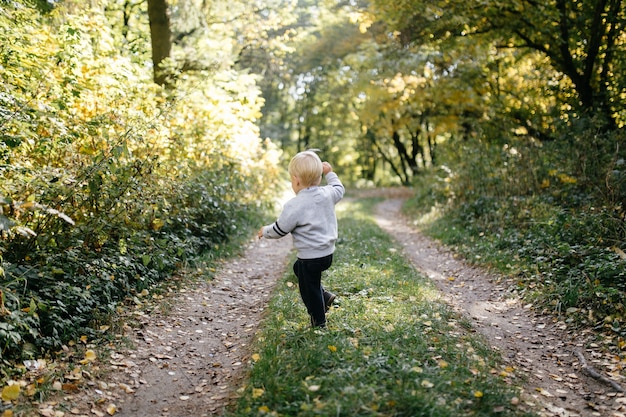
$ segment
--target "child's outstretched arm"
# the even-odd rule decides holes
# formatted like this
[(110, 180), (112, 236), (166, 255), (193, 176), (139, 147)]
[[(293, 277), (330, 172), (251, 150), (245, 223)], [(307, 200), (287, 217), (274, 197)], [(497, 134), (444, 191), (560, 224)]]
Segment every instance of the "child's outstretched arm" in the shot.
[(335, 203), (342, 199), (345, 192), (345, 188), (339, 179), (337, 175), (333, 172), (332, 167), (328, 162), (323, 162), (322, 165), (323, 169), (323, 173), (326, 177), (328, 184), (332, 186), (334, 191), (334, 199)]
[(299, 208), (293, 205), (293, 199), (285, 204), (283, 210), (278, 219), (270, 225), (261, 227), (257, 233), (258, 238), (278, 239), (283, 237), (290, 233), (297, 225), (298, 219)]

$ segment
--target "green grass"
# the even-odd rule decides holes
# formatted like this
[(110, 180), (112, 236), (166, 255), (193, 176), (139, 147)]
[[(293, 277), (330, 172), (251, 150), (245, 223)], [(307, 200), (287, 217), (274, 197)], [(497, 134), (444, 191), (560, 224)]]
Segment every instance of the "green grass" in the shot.
[(329, 311), (327, 331), (312, 330), (290, 268), (277, 287), (254, 348), (249, 379), (240, 392), (241, 398), (227, 416), (273, 415), (278, 416), (518, 416), (529, 415), (512, 404), (518, 393), (514, 385), (520, 382), (513, 374), (470, 328), (469, 324), (450, 309), (430, 282), (415, 271), (389, 237), (376, 226), (369, 213), (373, 200), (342, 202), (338, 209), (341, 240), (338, 244), (333, 266), (325, 274), (323, 282), (332, 291), (338, 294), (339, 306)]

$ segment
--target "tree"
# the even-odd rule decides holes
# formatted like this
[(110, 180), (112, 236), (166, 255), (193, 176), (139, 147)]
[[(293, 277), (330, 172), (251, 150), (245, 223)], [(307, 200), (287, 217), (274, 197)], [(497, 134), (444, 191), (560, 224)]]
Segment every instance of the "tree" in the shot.
[(162, 86), (166, 85), (168, 75), (161, 64), (170, 56), (172, 44), (171, 39), (170, 18), (169, 20), (168, 9), (166, 0), (148, 0), (148, 10), (150, 29), (150, 35), (152, 50), (153, 78), (155, 83)]
[(495, 0), (474, 3), (460, 0), (446, 1), (430, 1), (414, 0), (400, 3), (383, 0), (375, 0), (374, 14), (388, 23), (391, 30), (399, 30), (399, 38), (404, 44), (442, 42), (454, 42), (459, 38), (467, 37), (487, 39), (494, 42), (497, 47), (536, 51), (547, 57), (552, 67), (569, 79), (571, 83), (561, 83), (559, 97), (575, 109), (574, 113), (601, 116), (610, 130), (625, 123), (625, 102), (620, 95), (626, 85), (626, 60), (624, 60), (626, 44), (623, 35), (626, 22), (626, 4), (621, 0), (572, 1), (560, 0), (541, 2), (522, 0), (503, 3)]

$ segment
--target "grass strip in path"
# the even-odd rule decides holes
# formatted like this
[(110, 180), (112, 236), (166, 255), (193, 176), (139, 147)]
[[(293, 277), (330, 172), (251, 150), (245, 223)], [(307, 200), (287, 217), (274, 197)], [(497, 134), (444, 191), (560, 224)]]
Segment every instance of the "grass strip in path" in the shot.
[(339, 304), (328, 313), (329, 329), (322, 331), (310, 329), (308, 316), (302, 304), (294, 277), (290, 270), (277, 287), (256, 342), (248, 383), (240, 391), (241, 396), (228, 416), (274, 415), (279, 416), (529, 416), (520, 404), (514, 376), (471, 328), (470, 324), (445, 304), (432, 283), (416, 272), (387, 234), (377, 227), (371, 215), (374, 200), (343, 201), (338, 207), (340, 238), (333, 265), (322, 281), (332, 291), (338, 294)]

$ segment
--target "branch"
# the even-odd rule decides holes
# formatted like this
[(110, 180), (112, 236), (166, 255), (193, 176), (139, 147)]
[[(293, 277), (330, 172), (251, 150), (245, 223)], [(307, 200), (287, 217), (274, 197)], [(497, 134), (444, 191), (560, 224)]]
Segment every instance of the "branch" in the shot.
[(616, 382), (600, 374), (591, 367), (587, 365), (585, 358), (582, 352), (578, 350), (573, 352), (575, 356), (577, 356), (581, 364), (582, 371), (591, 377), (604, 383), (610, 385), (618, 392), (625, 392), (625, 390)]
[(408, 179), (403, 178), (403, 176), (394, 163), (391, 159), (391, 158), (386, 155), (382, 149), (378, 144), (375, 139), (374, 135), (368, 132), (368, 136), (369, 136), (373, 144), (383, 159), (385, 161), (390, 164), (391, 167), (393, 172), (398, 176), (403, 184), (407, 184), (408, 183)]

